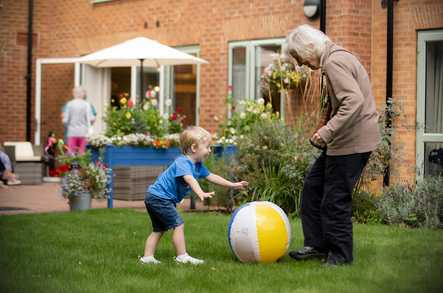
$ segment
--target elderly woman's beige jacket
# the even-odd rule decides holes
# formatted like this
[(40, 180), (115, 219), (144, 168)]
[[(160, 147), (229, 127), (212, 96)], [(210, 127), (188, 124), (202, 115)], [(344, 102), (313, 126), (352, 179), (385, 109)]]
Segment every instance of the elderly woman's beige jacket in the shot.
[(330, 118), (326, 125), (320, 128), (318, 132), (321, 137), (327, 144), (327, 155), (344, 155), (368, 152), (375, 150), (380, 141), (380, 136), (378, 126), (378, 114), (376, 110), (375, 100), (371, 90), (371, 86), (367, 72), (357, 58), (346, 50), (334, 44), (328, 44), (326, 50), (321, 59), (321, 70), (326, 76), (329, 99), (332, 109)]

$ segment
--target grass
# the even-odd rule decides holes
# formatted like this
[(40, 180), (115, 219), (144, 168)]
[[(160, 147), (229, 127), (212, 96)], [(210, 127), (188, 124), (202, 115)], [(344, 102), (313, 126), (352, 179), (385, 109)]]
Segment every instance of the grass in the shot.
[[(104, 210), (85, 212), (6, 216), (0, 217), (0, 292), (149, 292), (162, 290), (158, 292), (379, 292), (443, 292), (442, 278), (443, 258), (443, 231), (411, 229), (379, 225), (354, 225), (355, 261), (352, 266), (325, 268), (318, 261), (295, 262), (286, 256), (280, 262), (272, 264), (242, 264), (233, 257), (227, 242), (227, 230), (228, 216), (219, 214), (184, 214), (188, 252), (207, 261), (203, 266), (178, 265), (173, 262), (173, 252), (169, 234), (161, 241), (156, 257), (164, 262), (157, 266), (137, 265), (137, 257), (142, 254), (145, 239), (150, 229), (147, 214), (125, 209)], [(299, 220), (294, 220), (292, 249), (302, 245), (302, 234)]]

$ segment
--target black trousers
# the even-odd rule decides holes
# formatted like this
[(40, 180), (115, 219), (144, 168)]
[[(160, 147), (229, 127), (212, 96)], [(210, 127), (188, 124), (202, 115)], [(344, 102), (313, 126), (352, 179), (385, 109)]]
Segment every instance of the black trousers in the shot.
[(329, 257), (341, 262), (349, 263), (353, 261), (352, 206), (352, 194), (354, 187), (360, 176), (368, 160), (370, 153), (363, 153), (339, 156), (328, 156), (324, 151), (313, 165), (305, 178), (302, 195), (301, 212), (301, 217), (304, 236), (304, 245), (314, 247), (321, 251), (329, 253)]

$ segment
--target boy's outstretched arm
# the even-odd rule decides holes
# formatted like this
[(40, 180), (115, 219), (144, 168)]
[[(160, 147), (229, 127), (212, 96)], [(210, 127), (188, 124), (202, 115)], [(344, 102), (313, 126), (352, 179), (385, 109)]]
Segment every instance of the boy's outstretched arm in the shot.
[(242, 189), (248, 186), (248, 181), (232, 182), (218, 175), (212, 173), (206, 177), (207, 180), (215, 184), (227, 187), (238, 189)]
[(214, 192), (204, 192), (201, 188), (198, 182), (193, 176), (189, 175), (187, 175), (183, 176), (183, 177), (185, 181), (197, 195), (203, 202), (204, 198), (210, 198), (216, 193)]

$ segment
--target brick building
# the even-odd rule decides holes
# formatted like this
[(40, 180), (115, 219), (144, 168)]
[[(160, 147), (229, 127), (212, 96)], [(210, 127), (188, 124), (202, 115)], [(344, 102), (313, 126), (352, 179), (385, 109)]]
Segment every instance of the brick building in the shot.
[[(33, 15), (32, 110), (32, 138), (38, 124), (40, 128), (40, 141), (44, 138), (48, 130), (55, 130), (60, 136), (63, 130), (59, 118), (61, 106), (70, 98), (70, 92), (75, 83), (102, 84), (101, 101), (120, 91), (136, 94), (139, 68), (117, 68), (98, 70), (78, 65), (66, 58), (81, 56), (137, 36), (144, 36), (199, 56), (208, 61), (209, 65), (144, 70), (145, 80), (153, 87), (162, 85), (158, 93), (164, 98), (174, 97), (173, 106), (180, 107), (187, 111), (188, 123), (196, 123), (213, 131), (218, 123), (214, 118), (226, 115), (226, 98), (228, 85), (233, 85), (234, 98), (259, 97), (257, 82), (260, 70), (268, 63), (270, 54), (279, 49), (288, 31), (300, 24), (307, 23), (319, 27), (319, 19), (310, 20), (303, 14), (303, 0), (238, 1), (159, 0), (151, 1), (137, 0), (93, 1), (89, 0), (34, 1)], [(437, 0), (394, 0), (393, 75), (392, 98), (400, 109), (400, 115), (395, 118), (394, 148), (396, 153), (391, 166), (392, 181), (414, 181), (419, 174), (416, 167), (430, 174), (433, 170), (428, 159), (431, 152), (443, 148), (442, 97), (437, 88), (442, 83), (441, 74), (443, 45), (443, 1)], [(379, 109), (384, 109), (386, 99), (387, 9), (382, 7), (382, 0), (326, 0), (326, 31), (332, 40), (352, 51), (358, 56), (369, 73)], [(26, 100), (28, 0), (0, 0), (0, 118), (0, 141), (26, 139)], [(36, 58), (57, 58), (66, 59), (43, 59), (41, 82), (41, 119), (35, 123)], [(425, 99), (423, 95), (431, 90), (437, 91), (432, 98)], [(53, 65), (50, 60), (67, 62)], [(99, 108), (104, 106), (97, 100), (93, 100)]]

